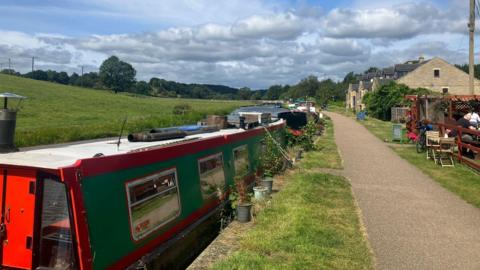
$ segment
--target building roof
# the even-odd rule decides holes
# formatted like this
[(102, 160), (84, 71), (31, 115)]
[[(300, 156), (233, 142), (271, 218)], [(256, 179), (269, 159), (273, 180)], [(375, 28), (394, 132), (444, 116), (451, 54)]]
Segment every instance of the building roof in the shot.
[(363, 82), (363, 88), (367, 90), (372, 90), (372, 87), (373, 83), (369, 81), (367, 82)]
[(359, 89), (359, 84), (351, 84), (351, 89), (354, 91), (358, 91)]
[[(403, 76), (413, 71), (420, 66), (430, 61), (429, 60), (424, 60), (424, 58), (420, 56), (418, 60), (411, 60), (406, 62), (402, 64), (397, 64), (392, 67), (383, 68), (382, 70), (378, 70), (360, 75), (356, 77), (357, 81), (361, 81), (364, 85), (364, 89), (371, 89), (371, 85), (366, 85), (367, 81), (369, 83), (373, 81), (375, 78), (380, 80), (380, 85), (386, 84), (395, 79), (398, 79)], [(386, 77), (390, 78), (385, 81), (381, 81)], [(353, 88), (352, 84), (352, 90), (356, 91), (359, 89)]]
[(409, 61), (403, 64), (398, 64), (394, 66), (395, 73), (396, 72), (407, 73), (412, 71), (419, 67), (420, 66), (428, 62), (428, 60), (426, 61)]
[(419, 65), (420, 64), (396, 64), (394, 68), (395, 72), (410, 72), (416, 69)]
[(383, 74), (383, 75), (392, 76), (393, 76), (395, 71), (394, 67), (387, 67), (389, 68), (385, 68), (382, 70)]

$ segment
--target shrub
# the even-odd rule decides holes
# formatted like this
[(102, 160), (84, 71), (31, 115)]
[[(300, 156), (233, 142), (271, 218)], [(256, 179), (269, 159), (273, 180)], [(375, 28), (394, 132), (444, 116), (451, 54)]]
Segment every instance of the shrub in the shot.
[(181, 103), (183, 104), (178, 104), (174, 106), (172, 113), (176, 115), (184, 115), (192, 110), (191, 106), (190, 105), (186, 103)]
[(366, 105), (368, 113), (372, 116), (379, 119), (384, 120), (391, 120), (391, 108), (395, 106), (402, 105), (408, 105), (408, 103), (405, 99), (405, 95), (418, 95), (431, 94), (432, 92), (426, 89), (422, 88), (412, 89), (405, 85), (392, 82), (391, 83), (384, 85), (379, 89), (373, 92), (369, 92), (363, 97), (363, 101)]
[(304, 149), (302, 150), (309, 151), (317, 149), (314, 143), (314, 139), (316, 134), (319, 129), (319, 125), (313, 121), (309, 121), (301, 130), (302, 131), (294, 131), (287, 133), (287, 137), (288, 143), (289, 146), (293, 146), (297, 145)]
[(285, 160), (283, 156), (279, 147), (271, 135), (267, 133), (264, 137), (262, 141), (263, 146), (263, 150), (260, 159), (260, 163), (263, 170), (266, 175), (272, 176), (280, 172), (284, 169), (284, 164)]

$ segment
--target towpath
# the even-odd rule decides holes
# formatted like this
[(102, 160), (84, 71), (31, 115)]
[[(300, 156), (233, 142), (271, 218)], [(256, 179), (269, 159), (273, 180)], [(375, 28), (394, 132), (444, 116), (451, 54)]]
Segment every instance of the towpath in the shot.
[(334, 123), (335, 139), (344, 162), (344, 174), (351, 182), (354, 194), (360, 208), (362, 217), (375, 258), (377, 269), (480, 269), (480, 210), (467, 203), (435, 182), (416, 168), (395, 154), (389, 147), (352, 119), (331, 112), (327, 114), (332, 118)]

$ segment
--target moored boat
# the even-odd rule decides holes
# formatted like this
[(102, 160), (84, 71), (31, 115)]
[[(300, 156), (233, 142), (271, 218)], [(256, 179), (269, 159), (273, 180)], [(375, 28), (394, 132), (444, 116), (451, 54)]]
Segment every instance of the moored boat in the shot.
[[(123, 269), (151, 263), (155, 267), (175, 265), (175, 258), (188, 256), (190, 246), (177, 247), (180, 240), (190, 237), (189, 243), (195, 245), (198, 234), (193, 232), (204, 224), (211, 226), (212, 220), (217, 220), (230, 186), (236, 173), (234, 169), (247, 166), (249, 171), (247, 179), (251, 181), (261, 155), (261, 140), (265, 132), (271, 132), (280, 140), (284, 139), (285, 120), (278, 121), (246, 130), (238, 128), (211, 130), (205, 133), (194, 132), (180, 138), (157, 141), (130, 142), (126, 139), (108, 140), (71, 144), (0, 154), (0, 181), (1, 211), (0, 237), (2, 241), (1, 252), (1, 268), (30, 269)], [(171, 251), (176, 244), (176, 251)]]

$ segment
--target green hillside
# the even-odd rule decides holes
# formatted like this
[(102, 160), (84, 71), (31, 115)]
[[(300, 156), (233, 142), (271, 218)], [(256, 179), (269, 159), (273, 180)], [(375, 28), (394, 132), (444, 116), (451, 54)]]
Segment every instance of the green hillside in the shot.
[[(248, 104), (248, 102), (236, 101), (221, 101), (209, 100), (156, 98), (123, 94), (116, 94), (112, 92), (75, 87), (0, 74), (0, 92), (11, 92), (28, 97), (22, 103), (17, 119), (16, 146), (20, 147), (64, 142), (113, 136), (117, 136), (121, 128), (125, 116), (127, 116), (126, 133), (153, 127), (160, 127), (194, 123), (209, 114), (225, 114), (239, 106)], [(181, 116), (171, 113), (175, 105), (189, 103), (192, 108), (191, 112)], [(17, 105), (14, 100), (11, 105)]]

